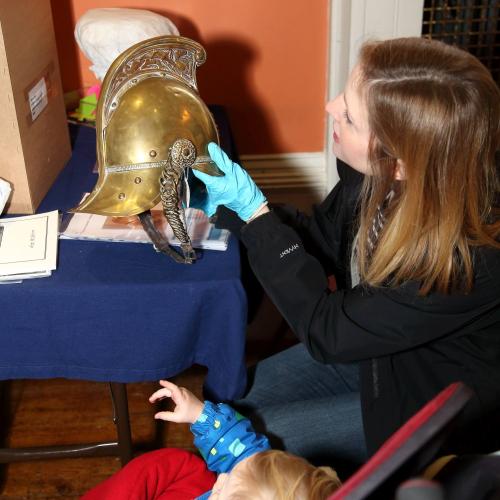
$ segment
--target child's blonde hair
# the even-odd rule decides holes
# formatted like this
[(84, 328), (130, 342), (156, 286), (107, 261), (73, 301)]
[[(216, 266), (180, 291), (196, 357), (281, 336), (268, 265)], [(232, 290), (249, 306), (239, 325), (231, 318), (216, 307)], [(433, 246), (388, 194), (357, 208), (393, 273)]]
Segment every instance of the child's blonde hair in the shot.
[(251, 459), (247, 467), (238, 476), (242, 485), (238, 493), (231, 497), (235, 500), (242, 499), (265, 500), (325, 500), (329, 495), (340, 487), (341, 483), (335, 471), (329, 467), (315, 467), (303, 458), (278, 450), (270, 450), (255, 454)]

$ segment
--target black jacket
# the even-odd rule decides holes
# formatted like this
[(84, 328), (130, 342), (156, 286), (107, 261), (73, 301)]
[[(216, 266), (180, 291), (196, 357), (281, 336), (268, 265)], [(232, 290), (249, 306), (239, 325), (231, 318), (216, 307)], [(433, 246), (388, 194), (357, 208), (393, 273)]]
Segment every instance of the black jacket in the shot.
[[(309, 217), (292, 210), (277, 209), (242, 227), (241, 238), (247, 249), (251, 266), (267, 293), (298, 337), (307, 347), (313, 358), (322, 362), (360, 362), (361, 395), (365, 433), (369, 452), (373, 453), (388, 437), (438, 392), (452, 382), (462, 381), (475, 391), (475, 397), (466, 407), (458, 430), (459, 436), (450, 441), (446, 452), (484, 452), (500, 448), (500, 251), (489, 248), (481, 248), (475, 252), (475, 283), (471, 293), (444, 295), (436, 292), (425, 296), (418, 295), (418, 284), (411, 282), (396, 288), (369, 288), (361, 286), (350, 288), (350, 250), (361, 176), (342, 163), (338, 168), (341, 179), (322, 205)], [(327, 275), (334, 273), (338, 289), (332, 293), (328, 287)]]

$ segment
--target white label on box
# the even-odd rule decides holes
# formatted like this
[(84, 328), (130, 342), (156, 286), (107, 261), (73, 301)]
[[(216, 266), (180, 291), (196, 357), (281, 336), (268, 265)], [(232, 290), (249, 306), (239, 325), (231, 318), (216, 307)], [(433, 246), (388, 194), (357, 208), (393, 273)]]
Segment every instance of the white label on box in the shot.
[(28, 97), (32, 120), (34, 121), (48, 104), (48, 99), (47, 88), (45, 78), (41, 78), (36, 84), (28, 93)]

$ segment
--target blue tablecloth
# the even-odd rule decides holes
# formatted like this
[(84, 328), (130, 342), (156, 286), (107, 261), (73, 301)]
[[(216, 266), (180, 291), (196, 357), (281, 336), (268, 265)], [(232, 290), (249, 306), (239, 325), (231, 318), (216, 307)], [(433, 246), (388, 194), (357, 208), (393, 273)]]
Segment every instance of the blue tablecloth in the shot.
[[(245, 293), (241, 283), (238, 242), (232, 237), (227, 251), (201, 251), (201, 258), (192, 265), (179, 264), (145, 244), (59, 240), (58, 268), (51, 277), (27, 280), (22, 284), (0, 285), (0, 379), (60, 377), (98, 381), (128, 382), (151, 381), (175, 375), (195, 363), (208, 367), (205, 388), (207, 397), (217, 400), (233, 399), (241, 395), (245, 385), (244, 349), (247, 305)], [(42, 212), (58, 209), (63, 213), (78, 203), (83, 192), (92, 190), (97, 178), (92, 172), (95, 161), (95, 129), (77, 125), (71, 129), (74, 144), (72, 158), (37, 211)], [(229, 133), (222, 109), (212, 107), (220, 132), (223, 146), (230, 150)]]

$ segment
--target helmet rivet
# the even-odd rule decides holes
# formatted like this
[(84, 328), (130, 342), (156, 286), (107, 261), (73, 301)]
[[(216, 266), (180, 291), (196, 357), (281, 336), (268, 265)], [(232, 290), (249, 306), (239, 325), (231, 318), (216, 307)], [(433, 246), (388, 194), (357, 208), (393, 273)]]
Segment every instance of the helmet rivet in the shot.
[(116, 107), (116, 102), (112, 102), (111, 105), (112, 108)]
[(118, 199), (121, 200), (125, 199), (126, 195), (125, 197), (125, 193), (121, 193), (118, 195)]
[(155, 150), (151, 150), (149, 153), (150, 157), (154, 157), (153, 158), (157, 156), (157, 152)]
[(136, 184), (140, 184), (142, 181), (143, 180), (139, 177), (136, 177), (134, 180), (134, 181)]

